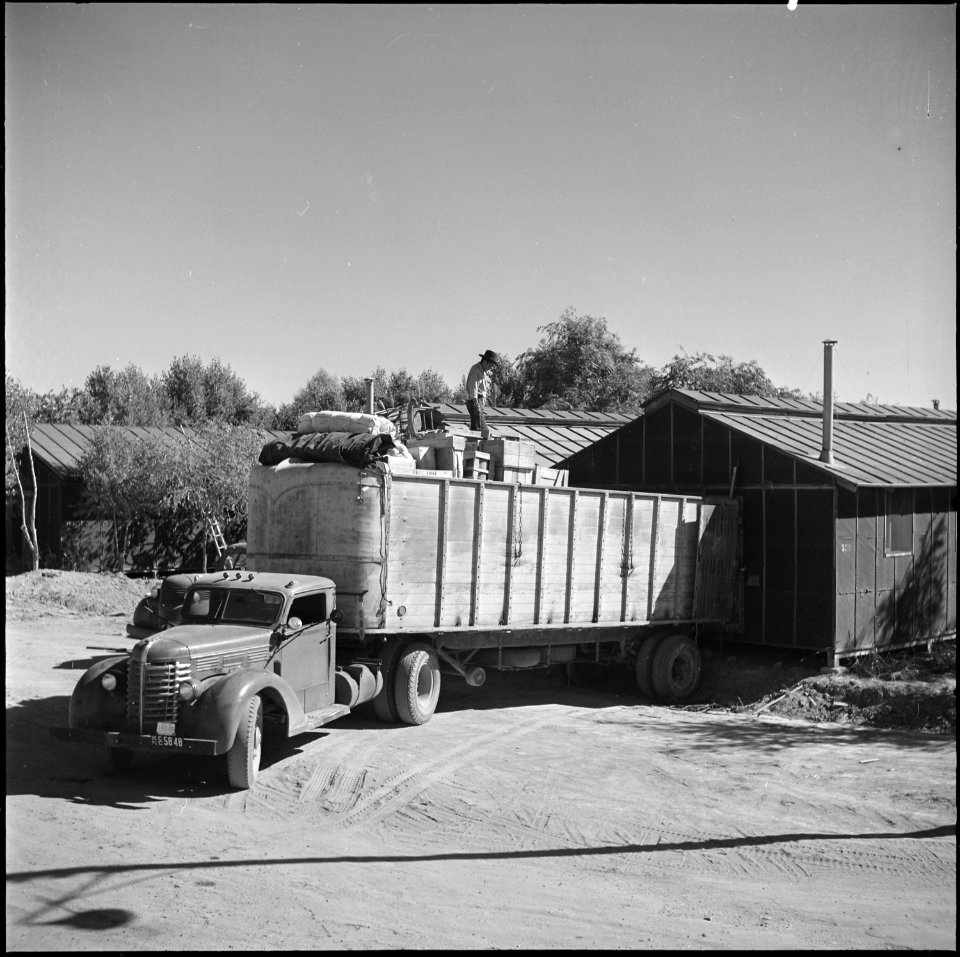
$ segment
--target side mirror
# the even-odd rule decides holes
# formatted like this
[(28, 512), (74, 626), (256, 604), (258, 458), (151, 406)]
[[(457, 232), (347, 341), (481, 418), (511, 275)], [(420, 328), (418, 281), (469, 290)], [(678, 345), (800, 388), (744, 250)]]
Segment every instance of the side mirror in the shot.
[(297, 617), (292, 617), (288, 619), (287, 625), (287, 629), (293, 631), (298, 631), (303, 628), (303, 624), (301, 619)]
[(330, 619), (333, 623), (338, 624), (342, 622), (344, 618), (343, 612), (338, 609), (334, 609), (330, 615)]

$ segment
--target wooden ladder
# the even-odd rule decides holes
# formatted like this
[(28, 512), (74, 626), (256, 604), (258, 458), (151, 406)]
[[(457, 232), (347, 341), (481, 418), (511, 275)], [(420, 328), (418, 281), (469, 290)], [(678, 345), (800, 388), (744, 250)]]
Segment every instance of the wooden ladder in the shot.
[(220, 523), (215, 519), (208, 517), (207, 521), (210, 528), (215, 546), (217, 550), (218, 557), (222, 556), (225, 552), (227, 547), (225, 539), (221, 529)]

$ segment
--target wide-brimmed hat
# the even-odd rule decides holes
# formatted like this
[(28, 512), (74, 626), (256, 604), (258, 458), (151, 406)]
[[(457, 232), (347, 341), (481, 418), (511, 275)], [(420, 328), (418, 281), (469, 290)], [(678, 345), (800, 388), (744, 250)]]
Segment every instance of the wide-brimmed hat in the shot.
[(497, 353), (491, 350), (487, 350), (483, 353), (479, 355), (481, 359), (492, 363), (499, 367), (502, 363), (501, 359)]

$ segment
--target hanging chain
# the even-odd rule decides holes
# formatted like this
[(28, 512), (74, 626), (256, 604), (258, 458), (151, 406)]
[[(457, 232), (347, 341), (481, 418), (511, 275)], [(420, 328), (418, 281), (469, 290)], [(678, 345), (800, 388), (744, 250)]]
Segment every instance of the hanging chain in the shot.
[(522, 537), (523, 511), (522, 513), (522, 495), (520, 483), (516, 485), (517, 506), (517, 534), (514, 545), (514, 565), (518, 565), (522, 554), (522, 546), (523, 542)]

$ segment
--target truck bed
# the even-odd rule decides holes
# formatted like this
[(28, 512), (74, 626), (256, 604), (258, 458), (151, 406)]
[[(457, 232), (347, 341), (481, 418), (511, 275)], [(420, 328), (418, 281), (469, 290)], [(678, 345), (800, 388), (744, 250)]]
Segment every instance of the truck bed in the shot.
[(521, 484), (362, 469), (336, 464), (286, 462), (278, 466), (253, 466), (250, 478), (247, 567), (252, 570), (324, 575), (337, 582), (341, 637), (402, 633), (473, 632), (542, 632), (549, 643), (563, 630), (682, 621), (718, 623), (732, 620), (738, 529), (736, 500)]

